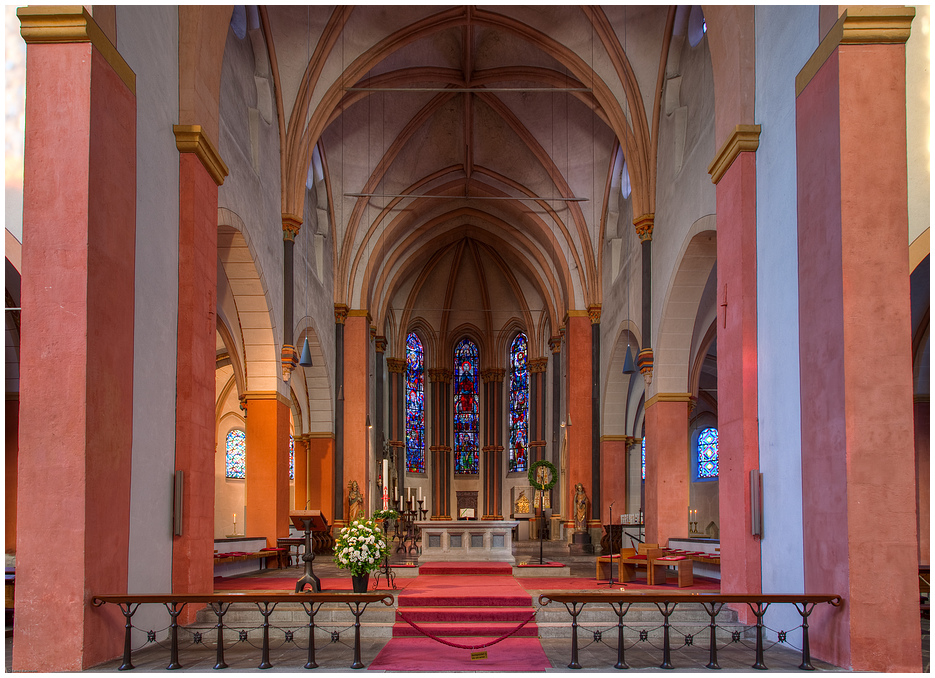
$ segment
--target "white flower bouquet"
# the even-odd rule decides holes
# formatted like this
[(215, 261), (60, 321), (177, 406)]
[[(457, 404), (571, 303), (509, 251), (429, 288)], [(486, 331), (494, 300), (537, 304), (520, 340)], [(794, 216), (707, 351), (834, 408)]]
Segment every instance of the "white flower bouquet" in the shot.
[(360, 576), (379, 569), (383, 560), (388, 554), (388, 545), (382, 531), (374, 519), (359, 519), (342, 529), (336, 540), (333, 558), (334, 562), (338, 567), (350, 570), (353, 576)]

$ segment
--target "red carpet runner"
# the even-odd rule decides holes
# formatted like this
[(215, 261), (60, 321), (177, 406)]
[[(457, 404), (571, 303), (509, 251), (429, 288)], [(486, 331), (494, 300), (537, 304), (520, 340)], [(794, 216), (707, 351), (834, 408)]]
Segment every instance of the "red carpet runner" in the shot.
[[(502, 563), (439, 563), (420, 566), (420, 577), (398, 595), (397, 615), (392, 638), (370, 665), (369, 669), (397, 671), (494, 671), (517, 672), (542, 671), (552, 667), (539, 643), (531, 597), (512, 576), (510, 565)], [(486, 658), (472, 659), (472, 652), (486, 652)], [(493, 644), (487, 644), (504, 636), (509, 636)]]

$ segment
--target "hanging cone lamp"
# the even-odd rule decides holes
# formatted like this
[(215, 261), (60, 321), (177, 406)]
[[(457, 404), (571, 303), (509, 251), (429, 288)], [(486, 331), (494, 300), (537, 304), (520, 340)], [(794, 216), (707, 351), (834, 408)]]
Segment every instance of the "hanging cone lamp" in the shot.
[(636, 372), (636, 370), (630, 346), (628, 345), (626, 351), (623, 368), (623, 374), (627, 375), (632, 374)]
[(312, 358), (311, 358), (308, 338), (306, 337), (304, 341), (303, 347), (301, 353), (299, 364), (304, 367), (309, 367), (313, 366)]

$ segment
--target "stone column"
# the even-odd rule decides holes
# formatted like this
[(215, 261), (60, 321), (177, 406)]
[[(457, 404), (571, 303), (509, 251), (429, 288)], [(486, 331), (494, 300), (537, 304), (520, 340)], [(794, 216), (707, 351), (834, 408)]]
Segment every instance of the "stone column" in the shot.
[(294, 342), (294, 241), (302, 225), (302, 218), (293, 215), (283, 213), (282, 218), (283, 242), (283, 344), (281, 353), (282, 381), (288, 381), (298, 362), (299, 357)]
[[(563, 417), (561, 411), (561, 395), (562, 377), (561, 373), (562, 357), (562, 338), (560, 334), (550, 338), (549, 343), (552, 359), (552, 429), (551, 436), (552, 442), (551, 461), (556, 468), (560, 477), (556, 480), (556, 484), (550, 492), (554, 517), (562, 515), (563, 499), (564, 495), (561, 491), (563, 484), (561, 476), (563, 472), (561, 455), (564, 430), (562, 426)], [(557, 537), (554, 533), (553, 539)], [(553, 533), (558, 531), (553, 529)]]
[(345, 337), (345, 324), (348, 314), (348, 307), (344, 304), (334, 303), (335, 327), (335, 443), (334, 447), (332, 476), (333, 482), (332, 506), (333, 516), (333, 530), (336, 534), (344, 523), (345, 514), (344, 505), (344, 432), (345, 428), (344, 415), (345, 397), (344, 393)]
[(483, 520), (502, 520), (501, 506), (502, 480), (505, 470), (503, 441), (505, 440), (503, 415), (504, 409), (503, 397), (505, 369), (486, 369), (481, 371), (481, 378), (483, 382), (484, 394), (483, 406), (484, 410), (482, 438), (483, 444), (481, 450), (482, 456)]
[(246, 511), (245, 534), (266, 537), (267, 546), (276, 546), (277, 537), (288, 536), (289, 490), (288, 467), (290, 402), (278, 393), (246, 392), (245, 396), (246, 412), (246, 477), (245, 481)]
[(397, 490), (404, 497), (406, 465), (405, 426), (405, 379), (406, 361), (398, 358), (386, 358), (389, 375), (388, 436), (390, 446), (396, 456)]
[(666, 545), (669, 538), (688, 535), (689, 470), (688, 455), (688, 421), (690, 393), (658, 393), (646, 402), (645, 415), (646, 447), (645, 510), (644, 518), (646, 542)]
[[(136, 81), (132, 71), (84, 8), (32, 6), (18, 8), (28, 58), (23, 219), (21, 355), (18, 491), (15, 671), (82, 671), (121, 653), (123, 619), (118, 609), (91, 608), (88, 593), (127, 591), (133, 406), (135, 241), (136, 233)], [(213, 457), (213, 436), (201, 455)], [(198, 326), (212, 324), (212, 314)]]
[(918, 523), (917, 532), (919, 540), (919, 565), (930, 565), (930, 454), (931, 450), (930, 439), (930, 395), (915, 395), (914, 400), (914, 417), (917, 495), (917, 509)]
[(344, 425), (343, 484), (335, 489), (343, 494), (343, 508), (347, 511), (347, 497), (348, 483), (356, 481), (363, 496), (363, 508), (369, 513), (371, 490), (369, 432), (366, 424), (369, 410), (370, 320), (368, 311), (361, 309), (351, 309), (345, 322), (344, 347)]
[[(566, 527), (570, 532), (574, 531), (574, 505), (575, 485), (582, 484), (591, 503), (587, 516), (590, 525), (594, 510), (592, 430), (592, 335), (591, 324), (587, 311), (570, 311), (566, 323), (566, 338), (568, 353), (567, 380), (567, 410), (566, 425), (568, 464), (568, 477), (563, 498), (566, 503)], [(574, 536), (576, 545), (593, 549), (589, 533)]]
[(600, 418), (600, 358), (601, 354), (600, 345), (600, 327), (601, 307), (598, 303), (588, 307), (588, 315), (591, 322), (591, 460), (592, 514), (588, 524), (592, 530), (596, 529), (600, 533), (601, 523), (601, 518), (604, 514), (601, 490)]
[(453, 462), (451, 440), (452, 402), (451, 389), (452, 371), (448, 368), (434, 368), (427, 370), (431, 392), (432, 406), (432, 427), (431, 434), (433, 443), (430, 447), (432, 465), (429, 471), (432, 475), (432, 520), (451, 520), (451, 488), (453, 469)]
[[(838, 665), (860, 671), (920, 672), (922, 665), (918, 618), (906, 610), (918, 601), (916, 503), (910, 306), (907, 191), (905, 47), (915, 9), (908, 7), (854, 7), (846, 9), (796, 79), (800, 357), (802, 420), (803, 529), (806, 591), (840, 593), (847, 603), (833, 614), (817, 608), (810, 621), (812, 653)], [(883, 517), (885, 529), (872, 529)], [(883, 359), (882, 369), (867, 369)], [(722, 237), (719, 205), (718, 244)]]
[[(713, 182), (717, 184), (718, 231), (717, 246), (717, 271), (718, 411), (720, 531), (722, 562), (721, 572), (722, 590), (726, 593), (757, 593), (761, 591), (761, 570), (760, 537), (752, 533), (750, 474), (759, 468), (757, 367), (756, 228), (756, 157), (760, 128), (756, 125), (738, 125), (723, 145), (709, 168)], [(647, 430), (647, 447), (652, 443)]]
[(528, 360), (530, 389), (529, 412), (529, 465), (546, 458), (546, 398), (547, 390), (545, 381), (548, 358), (540, 357)]

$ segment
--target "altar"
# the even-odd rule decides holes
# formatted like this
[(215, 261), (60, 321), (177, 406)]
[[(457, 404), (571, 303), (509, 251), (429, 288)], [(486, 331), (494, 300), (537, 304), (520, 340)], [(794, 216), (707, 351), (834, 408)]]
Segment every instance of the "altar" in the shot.
[(430, 562), (478, 561), (516, 563), (512, 551), (512, 539), (513, 529), (519, 524), (516, 520), (485, 521), (450, 520), (446, 521), (418, 521), (415, 526), (422, 531), (422, 552), (419, 558), (420, 564)]

